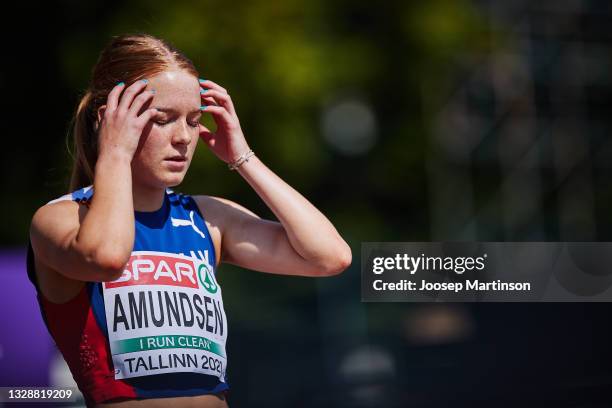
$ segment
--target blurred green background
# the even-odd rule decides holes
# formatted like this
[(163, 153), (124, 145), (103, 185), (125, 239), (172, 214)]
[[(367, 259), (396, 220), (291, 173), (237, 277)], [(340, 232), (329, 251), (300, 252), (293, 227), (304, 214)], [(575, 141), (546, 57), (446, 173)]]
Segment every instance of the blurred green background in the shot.
[[(263, 162), (327, 214), (353, 250), (353, 265), (341, 276), (319, 280), (266, 275), (225, 265), (219, 269), (230, 323), (230, 378), (235, 406), (408, 406), (438, 407), (460, 400), (478, 407), (503, 396), (510, 407), (524, 400), (559, 403), (557, 390), (573, 391), (576, 398), (600, 398), (602, 385), (609, 386), (612, 370), (597, 363), (593, 356), (609, 361), (608, 305), (459, 305), (361, 304), (359, 276), (361, 242), (465, 240), (502, 241), (610, 240), (612, 191), (608, 186), (612, 159), (609, 112), (612, 87), (612, 8), (606, 1), (486, 1), (448, 0), (379, 2), (306, 0), (230, 2), (212, 1), (52, 2), (8, 5), (7, 16), (21, 25), (5, 32), (3, 69), (1, 75), (4, 149), (0, 213), (6, 214), (0, 234), (2, 247), (26, 246), (29, 221), (36, 208), (66, 192), (71, 161), (67, 148), (67, 126), (99, 53), (113, 35), (143, 31), (170, 41), (192, 59), (202, 76), (223, 85), (232, 96), (247, 140)], [(227, 197), (270, 219), (272, 214), (246, 183), (200, 144), (185, 182), (176, 190)], [(275, 345), (268, 356), (253, 353), (261, 342)], [(448, 395), (436, 392), (439, 385), (450, 391)]]

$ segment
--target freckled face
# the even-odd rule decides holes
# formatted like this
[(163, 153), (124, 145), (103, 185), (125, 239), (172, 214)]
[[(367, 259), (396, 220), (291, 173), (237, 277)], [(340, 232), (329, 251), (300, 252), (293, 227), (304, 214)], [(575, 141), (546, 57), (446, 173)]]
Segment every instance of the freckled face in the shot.
[(175, 186), (181, 183), (191, 162), (199, 136), (198, 127), (201, 114), (200, 108), (201, 104), (200, 86), (197, 78), (183, 70), (168, 70), (149, 78), (147, 90), (154, 89), (156, 93), (147, 107), (157, 108), (160, 112), (154, 116), (144, 129), (136, 152), (132, 161), (133, 182), (142, 184), (155, 188), (163, 188)]

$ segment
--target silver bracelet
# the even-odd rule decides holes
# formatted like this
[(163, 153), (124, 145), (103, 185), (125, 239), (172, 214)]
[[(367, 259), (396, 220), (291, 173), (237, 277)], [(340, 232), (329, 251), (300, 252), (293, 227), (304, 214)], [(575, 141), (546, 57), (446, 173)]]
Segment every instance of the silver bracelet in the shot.
[(232, 163), (228, 163), (228, 166), (229, 170), (235, 170), (239, 167), (245, 162), (249, 162), (248, 161), (251, 157), (255, 155), (253, 151), (249, 149), (249, 151), (243, 154), (237, 159), (233, 162)]

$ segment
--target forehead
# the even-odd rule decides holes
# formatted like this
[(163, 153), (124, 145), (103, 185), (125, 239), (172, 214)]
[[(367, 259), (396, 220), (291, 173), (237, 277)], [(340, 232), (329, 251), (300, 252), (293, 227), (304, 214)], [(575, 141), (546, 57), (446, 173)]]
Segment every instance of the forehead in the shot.
[(154, 98), (155, 105), (180, 110), (191, 110), (199, 108), (201, 100), (199, 90), (200, 88), (198, 79), (189, 73), (183, 70), (171, 70), (164, 71), (150, 78), (147, 88), (156, 90)]

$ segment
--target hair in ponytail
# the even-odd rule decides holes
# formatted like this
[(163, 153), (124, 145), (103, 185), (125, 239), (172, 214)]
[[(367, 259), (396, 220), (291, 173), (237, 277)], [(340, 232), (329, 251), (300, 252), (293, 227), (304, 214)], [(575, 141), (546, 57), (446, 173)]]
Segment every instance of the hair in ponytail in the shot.
[(71, 124), (73, 137), (73, 159), (74, 161), (70, 181), (69, 190), (73, 191), (81, 187), (93, 184), (94, 168), (97, 156), (97, 135), (95, 134), (91, 109), (90, 110), (92, 96), (91, 92), (87, 91), (78, 104)]
[(160, 39), (147, 34), (128, 34), (115, 37), (102, 51), (93, 69), (90, 84), (77, 105), (71, 124), (71, 129), (73, 140), (73, 164), (69, 188), (69, 192), (93, 184), (95, 167), (98, 155), (97, 113), (99, 108), (106, 104), (108, 95), (115, 85), (121, 81), (125, 82), (126, 87), (143, 78), (150, 77), (169, 69), (178, 69), (187, 71), (196, 77), (200, 76), (191, 60), (165, 40)]

